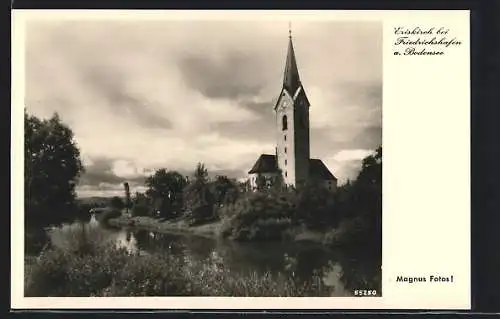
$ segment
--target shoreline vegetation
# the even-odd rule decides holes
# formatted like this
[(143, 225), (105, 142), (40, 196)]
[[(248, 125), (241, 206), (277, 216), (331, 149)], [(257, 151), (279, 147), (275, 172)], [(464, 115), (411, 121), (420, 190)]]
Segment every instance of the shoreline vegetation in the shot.
[[(99, 224), (91, 223), (75, 223), (60, 227), (52, 228), (48, 233), (51, 244), (43, 249), (38, 256), (25, 256), (25, 277), (24, 296), (29, 297), (75, 297), (166, 296), (217, 296), (250, 297), (350, 296), (353, 287), (366, 286), (381, 291), (380, 272), (375, 271), (353, 279), (340, 279), (343, 283), (329, 284), (325, 282), (327, 273), (335, 272), (335, 263), (329, 263), (314, 271), (306, 279), (296, 274), (298, 265), (295, 258), (285, 258), (285, 266), (279, 271), (234, 270), (225, 263), (224, 258), (214, 251), (202, 259), (189, 255), (175, 255), (169, 249), (144, 252), (126, 247), (109, 236), (109, 232)], [(356, 273), (357, 265), (353, 270), (347, 267), (345, 271)], [(170, 232), (170, 228), (163, 231)], [(117, 219), (123, 221), (128, 219)]]
[[(304, 185), (299, 189), (283, 185), (280, 179), (257, 176), (255, 188), (250, 187), (249, 181), (239, 181), (230, 177), (210, 174), (203, 163), (198, 163), (191, 176), (184, 176), (177, 171), (160, 168), (145, 179), (146, 192), (131, 194), (129, 182), (123, 182), (124, 196), (94, 201), (86, 201), (76, 196), (76, 186), (85, 169), (71, 129), (55, 114), (49, 119), (39, 119), (25, 111), (25, 194), (25, 244), (26, 296), (153, 296), (176, 295), (249, 296), (316, 296), (329, 295), (316, 276), (312, 276), (305, 285), (299, 287), (292, 274), (282, 273), (275, 275), (255, 273), (243, 274), (232, 272), (218, 260), (204, 261), (187, 261), (164, 252), (143, 255), (131, 254), (111, 245), (105, 238), (102, 227), (87, 228), (91, 209), (101, 211), (94, 217), (102, 224), (140, 228), (158, 232), (174, 232), (253, 243), (316, 241), (333, 248), (343, 247), (353, 251), (358, 250), (381, 257), (382, 205), (382, 147), (363, 159), (357, 178), (338, 187), (335, 193), (313, 183)], [(29, 228), (49, 239), (50, 246), (39, 247), (43, 241), (29, 234)], [(51, 227), (71, 222), (78, 227)], [(35, 258), (29, 258), (30, 250), (37, 251)]]
[(292, 296), (331, 296), (335, 288), (323, 285), (321, 272), (314, 273), (312, 277), (305, 281), (294, 276), (294, 267), (278, 273), (250, 271), (235, 271), (226, 266), (223, 259), (215, 253), (200, 261), (190, 256), (176, 256), (167, 251), (142, 253), (138, 251), (131, 251), (105, 239), (105, 231), (99, 226), (87, 224), (75, 224), (65, 228), (55, 228), (49, 232), (53, 244), (48, 248), (43, 250), (38, 257), (25, 256), (25, 282), (24, 291), (26, 297), (80, 297), (84, 296), (97, 297), (116, 296), (257, 296), (279, 297)]
[[(124, 228), (135, 230), (144, 230), (159, 233), (167, 234), (190, 235), (213, 239), (218, 239), (222, 238), (222, 231), (223, 221), (213, 221), (203, 225), (191, 226), (184, 220), (171, 221), (167, 220), (163, 220), (151, 217), (139, 216), (135, 217), (122, 215), (122, 216), (108, 219), (107, 222), (111, 227)], [(293, 237), (284, 238), (285, 240), (294, 242), (303, 241), (308, 241), (321, 244), (325, 244), (325, 239), (326, 233), (323, 233), (309, 230), (304, 227), (298, 227), (292, 232), (294, 233)]]
[(219, 236), (219, 229), (221, 225), (220, 221), (213, 222), (197, 226), (190, 226), (185, 220), (171, 221), (145, 216), (123, 216), (108, 219), (106, 223), (113, 227), (124, 228), (135, 230), (144, 230), (159, 233), (168, 234), (191, 235), (214, 239)]

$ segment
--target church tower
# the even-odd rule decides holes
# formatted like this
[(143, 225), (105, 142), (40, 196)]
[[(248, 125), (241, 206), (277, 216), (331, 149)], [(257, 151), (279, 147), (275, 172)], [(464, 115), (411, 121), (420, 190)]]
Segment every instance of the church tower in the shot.
[(299, 187), (307, 181), (322, 186), (335, 193), (337, 186), (337, 179), (320, 159), (310, 157), (310, 134), (309, 111), (310, 104), (300, 79), (292, 40), (291, 31), (289, 31), (288, 48), (285, 65), (282, 89), (274, 107), (276, 131), (276, 143), (275, 154), (261, 154), (253, 166), (248, 172), (249, 176), (250, 187), (254, 190), (272, 186), (276, 178), (289, 186)]
[(276, 116), (277, 141), (276, 146), (276, 160), (278, 168), (281, 172), (285, 185), (299, 186), (308, 180), (310, 175), (310, 143), (309, 110), (310, 104), (308, 100), (304, 89), (300, 80), (295, 54), (292, 41), (291, 30), (289, 30), (288, 49), (285, 66), (282, 90), (274, 108)]

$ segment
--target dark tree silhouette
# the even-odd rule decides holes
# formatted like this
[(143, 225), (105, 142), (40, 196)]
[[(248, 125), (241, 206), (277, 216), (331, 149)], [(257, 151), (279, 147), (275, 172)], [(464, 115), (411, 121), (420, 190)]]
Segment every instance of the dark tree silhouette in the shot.
[(327, 228), (333, 226), (337, 226), (338, 218), (337, 214), (335, 214), (335, 206), (334, 195), (327, 189), (321, 185), (318, 185), (314, 183), (307, 183), (295, 192), (297, 195), (297, 203), (296, 218), (310, 228), (315, 229)]
[(190, 218), (192, 223), (197, 223), (214, 218), (214, 206), (215, 202), (213, 193), (211, 191), (208, 176), (208, 172), (203, 163), (198, 163), (193, 174), (193, 179), (187, 186), (184, 191), (185, 198), (185, 207), (187, 210), (188, 217)]
[(131, 201), (130, 188), (128, 182), (126, 182), (122, 185), (124, 185), (125, 197), (125, 201), (124, 205), (126, 209), (126, 210), (128, 214), (130, 207), (131, 209)]
[(233, 203), (237, 200), (239, 193), (238, 185), (236, 181), (228, 178), (227, 176), (216, 176), (215, 180), (211, 183), (211, 187), (214, 197), (214, 201), (217, 206), (220, 206), (226, 204)]
[(267, 189), (267, 181), (266, 177), (260, 174), (258, 174), (255, 181), (256, 189), (259, 191), (263, 191)]
[(251, 180), (247, 179), (246, 180), (238, 182), (237, 184), (239, 192), (240, 193), (245, 193), (250, 191), (251, 190), (251, 186), (250, 181)]
[(77, 215), (75, 186), (80, 175), (84, 170), (80, 157), (80, 152), (73, 138), (73, 132), (66, 124), (62, 123), (56, 112), (50, 119), (41, 119), (27, 114), (25, 109), (25, 219), (28, 224), (52, 224), (72, 220)]
[(120, 197), (116, 196), (115, 196), (111, 198), (110, 204), (111, 208), (115, 209), (116, 210), (122, 210), (125, 206), (125, 205), (123, 201)]
[[(346, 212), (341, 212), (342, 217), (357, 227), (358, 229), (353, 237), (358, 245), (380, 257), (382, 224), (382, 147), (379, 147), (374, 154), (367, 157), (362, 161), (362, 168), (356, 180), (346, 187), (344, 187), (343, 192), (336, 197), (342, 201), (339, 208), (349, 210)], [(350, 228), (349, 232), (354, 235), (354, 230)]]
[(132, 214), (135, 216), (145, 216), (149, 215), (150, 212), (151, 214), (151, 205), (150, 201), (146, 195), (142, 193), (136, 192), (134, 197), (132, 200)]
[(358, 194), (358, 198), (363, 200), (357, 201), (357, 206), (363, 219), (365, 219), (368, 227), (366, 237), (372, 244), (376, 245), (377, 250), (381, 249), (382, 231), (382, 147), (379, 147), (374, 154), (368, 157), (363, 160), (362, 169), (355, 183), (355, 190)]
[(183, 204), (183, 190), (187, 184), (185, 177), (176, 171), (168, 171), (165, 169), (160, 169), (146, 179), (146, 184), (147, 188), (146, 195), (151, 198), (153, 203), (157, 203), (157, 208), (160, 212), (160, 216), (167, 218), (174, 217), (178, 215), (181, 212)]

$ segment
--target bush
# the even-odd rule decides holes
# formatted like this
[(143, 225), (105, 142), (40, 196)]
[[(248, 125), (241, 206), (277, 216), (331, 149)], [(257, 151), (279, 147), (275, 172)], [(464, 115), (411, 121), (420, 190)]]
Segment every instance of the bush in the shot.
[(187, 215), (189, 222), (189, 226), (194, 226), (202, 224), (213, 221), (214, 221), (218, 218), (214, 215), (214, 206), (208, 203), (204, 203), (192, 207), (189, 214)]
[(326, 233), (324, 239), (325, 244), (336, 246), (343, 246), (354, 245), (366, 242), (372, 238), (366, 238), (367, 224), (362, 218), (351, 218), (341, 221), (338, 227)]
[(151, 210), (149, 206), (144, 204), (134, 204), (132, 207), (132, 215), (135, 216), (147, 216), (151, 215), (150, 210)]
[(280, 240), (285, 238), (289, 232), (290, 228), (296, 226), (292, 218), (295, 213), (295, 205), (289, 194), (285, 192), (257, 192), (247, 194), (225, 210), (221, 210), (223, 221), (221, 228), (221, 235), (224, 237), (229, 237), (233, 239), (242, 241), (253, 240)]
[(42, 254), (38, 259), (35, 265), (32, 266), (32, 270), (28, 280), (27, 290), (25, 292), (25, 296), (62, 296), (69, 297), (92, 296), (101, 295), (103, 290), (110, 286), (118, 271), (122, 269), (128, 258), (128, 254), (125, 250), (116, 248), (112, 246), (107, 246), (91, 252), (87, 251), (67, 250), (58, 248), (54, 248)]
[(190, 295), (191, 293), (189, 286), (177, 267), (179, 267), (178, 262), (174, 258), (163, 253), (157, 253), (143, 256), (133, 255), (129, 259), (117, 273), (109, 287), (102, 294), (112, 296), (145, 296)]
[(297, 198), (297, 209), (294, 218), (311, 229), (322, 230), (329, 227), (334, 226), (338, 223), (338, 211), (335, 206), (334, 195), (328, 190), (313, 184), (314, 185), (308, 185), (296, 192)]
[(148, 216), (152, 215), (153, 207), (150, 197), (149, 199), (145, 194), (138, 192), (137, 191), (135, 195), (132, 199), (132, 207), (131, 212), (132, 210), (132, 216)]
[[(25, 296), (77, 297), (82, 296), (228, 296), (301, 296), (316, 295), (329, 296), (329, 291), (323, 287), (312, 284), (322, 278), (313, 278), (311, 283), (298, 284), (293, 278), (281, 273), (276, 274), (251, 272), (247, 273), (235, 272), (225, 267), (222, 260), (215, 254), (205, 260), (195, 260), (189, 257), (183, 258), (156, 252), (145, 254), (131, 253), (114, 245), (92, 241), (87, 240), (87, 245), (78, 245), (71, 247), (53, 245), (49, 250), (44, 252), (35, 260), (27, 260), (28, 264), (25, 282)], [(60, 237), (80, 238), (76, 227), (61, 231)], [(91, 247), (83, 250), (77, 248), (83, 246)]]
[(270, 272), (259, 273), (255, 272), (249, 272), (239, 273), (231, 270), (224, 266), (223, 261), (215, 252), (210, 257), (200, 263), (187, 258), (182, 269), (185, 277), (192, 279), (192, 294), (200, 296), (220, 296), (243, 297), (257, 296), (262, 297), (312, 296), (329, 296), (330, 292), (326, 287), (317, 285), (318, 279), (321, 280), (320, 275), (313, 276), (310, 281), (300, 284), (291, 277), (284, 273), (271, 274)]
[(284, 239), (288, 234), (288, 230), (293, 226), (292, 222), (290, 218), (281, 218), (277, 219), (266, 219), (258, 220), (249, 231), (246, 238), (234, 238), (240, 240), (260, 240), (264, 241), (273, 240), (280, 240)]

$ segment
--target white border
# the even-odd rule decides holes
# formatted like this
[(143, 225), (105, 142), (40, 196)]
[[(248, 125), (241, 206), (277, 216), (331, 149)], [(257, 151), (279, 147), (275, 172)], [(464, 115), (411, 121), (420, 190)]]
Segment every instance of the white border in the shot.
[[(12, 10), (12, 132), (11, 197), (12, 201), (11, 222), (11, 261), (12, 269), (11, 302), (12, 308), (104, 308), (250, 309), (470, 309), (470, 277), (469, 106), (469, 11), (214, 11), (194, 11), (36, 10)], [(24, 99), (24, 23), (30, 19), (161, 20), (352, 20), (382, 20), (384, 25), (383, 141), (384, 153), (383, 184), (383, 296), (379, 298), (338, 297), (334, 298), (241, 298), (219, 297), (47, 298), (23, 298), (23, 230), (23, 127), (22, 123)], [(393, 26), (448, 26), (463, 42), (463, 46), (450, 50), (445, 57), (396, 57), (392, 56)], [(395, 282), (395, 276), (402, 275), (454, 274), (457, 281), (450, 285), (436, 284), (403, 285)]]

